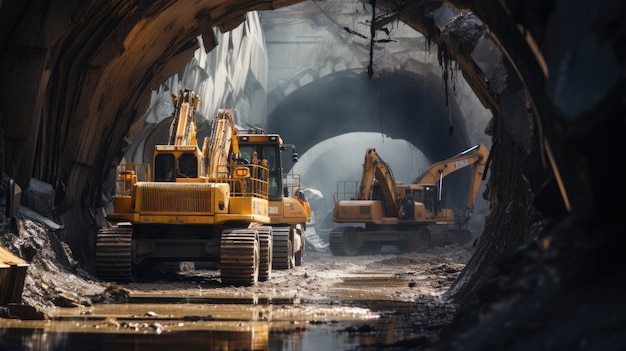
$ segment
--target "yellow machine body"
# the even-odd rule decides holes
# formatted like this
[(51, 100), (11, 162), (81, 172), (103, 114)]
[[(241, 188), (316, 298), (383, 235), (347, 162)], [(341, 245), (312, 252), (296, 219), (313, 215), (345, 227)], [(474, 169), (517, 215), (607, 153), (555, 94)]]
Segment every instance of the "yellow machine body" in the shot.
[[(480, 183), (485, 171), (489, 151), (484, 144), (479, 144), (450, 158), (433, 164), (410, 184), (405, 184), (395, 181), (391, 168), (380, 157), (374, 148), (366, 150), (361, 181), (339, 181), (335, 196), (335, 204), (333, 210), (333, 222), (351, 225), (334, 228), (331, 232), (329, 238), (331, 250), (335, 255), (352, 255), (358, 253), (365, 246), (371, 252), (371, 247), (385, 243), (392, 243), (411, 248), (427, 245), (440, 240), (435, 237), (435, 232), (442, 233), (441, 229), (460, 222), (452, 209), (443, 208), (442, 184), (445, 176), (471, 165), (473, 166), (470, 184), (467, 194), (465, 221), (471, 216)], [(471, 234), (464, 230), (454, 230), (464, 238)], [(364, 246), (365, 242), (372, 244)]]

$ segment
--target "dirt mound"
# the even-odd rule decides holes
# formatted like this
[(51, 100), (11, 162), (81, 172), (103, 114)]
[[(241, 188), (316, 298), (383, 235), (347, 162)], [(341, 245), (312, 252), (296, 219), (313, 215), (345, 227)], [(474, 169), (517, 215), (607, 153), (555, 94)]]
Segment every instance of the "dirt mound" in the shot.
[(39, 310), (43, 310), (54, 306), (65, 307), (91, 304), (91, 297), (101, 294), (107, 286), (100, 282), (88, 272), (81, 268), (79, 264), (73, 260), (69, 247), (57, 237), (55, 233), (43, 224), (25, 217), (18, 217), (17, 222), (17, 231), (10, 229), (0, 236), (0, 244), (5, 248), (29, 263), (22, 296), (22, 302)]

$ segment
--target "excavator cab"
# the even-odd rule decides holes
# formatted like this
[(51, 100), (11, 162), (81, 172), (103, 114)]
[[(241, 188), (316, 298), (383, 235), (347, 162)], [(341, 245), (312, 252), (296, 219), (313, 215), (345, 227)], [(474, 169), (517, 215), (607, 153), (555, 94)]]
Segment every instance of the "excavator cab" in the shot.
[(175, 150), (169, 150), (165, 151), (156, 149), (154, 160), (155, 170), (154, 179), (158, 182), (172, 182), (185, 178), (199, 178), (200, 164), (198, 155), (195, 149), (185, 150), (177, 150), (183, 148), (190, 148), (178, 146)]
[(424, 186), (423, 191), (423, 197), (421, 202), (424, 203), (425, 208), (433, 214), (436, 214), (441, 208), (441, 204), (438, 198), (438, 188), (435, 186)]
[(177, 178), (198, 178), (198, 166), (199, 164), (198, 159), (194, 153), (187, 152), (182, 154), (177, 160), (178, 165)]

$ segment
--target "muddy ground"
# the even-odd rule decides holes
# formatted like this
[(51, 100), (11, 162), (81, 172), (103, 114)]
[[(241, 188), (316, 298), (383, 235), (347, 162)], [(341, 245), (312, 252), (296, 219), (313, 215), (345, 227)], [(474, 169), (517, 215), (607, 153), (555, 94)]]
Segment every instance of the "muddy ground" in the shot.
[(403, 253), (392, 246), (385, 246), (380, 254), (354, 257), (336, 257), (328, 252), (306, 251), (302, 266), (289, 270), (273, 270), (271, 279), (251, 287), (222, 286), (217, 270), (195, 270), (192, 265), (182, 263), (180, 272), (162, 273), (157, 280), (149, 283), (137, 283), (119, 284), (100, 281), (74, 261), (68, 247), (57, 238), (56, 234), (44, 225), (23, 217), (19, 222), (19, 232), (7, 232), (1, 237), (3, 246), (28, 261), (30, 265), (23, 292), (23, 303), (36, 311), (31, 315), (16, 316), (16, 310), (4, 309), (2, 317), (45, 318), (56, 307), (81, 307), (105, 303), (123, 303), (138, 299), (159, 299), (165, 301), (216, 298), (250, 299), (254, 303), (270, 302), (274, 304), (321, 304), (329, 306), (360, 306), (384, 313), (387, 318), (402, 320), (402, 328), (413, 327), (418, 339), (396, 341), (410, 344), (410, 349), (428, 349), (437, 342), (439, 334), (452, 319), (456, 306), (441, 298), (465, 265), (472, 253), (471, 244), (461, 245), (455, 244), (419, 252)]

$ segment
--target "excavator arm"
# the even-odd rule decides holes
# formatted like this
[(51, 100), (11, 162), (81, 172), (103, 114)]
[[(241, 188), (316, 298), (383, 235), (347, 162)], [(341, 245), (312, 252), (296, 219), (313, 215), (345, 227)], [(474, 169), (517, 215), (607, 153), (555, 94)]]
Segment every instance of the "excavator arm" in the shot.
[(213, 121), (211, 133), (210, 137), (204, 143), (203, 156), (209, 161), (208, 170), (206, 176), (210, 178), (219, 178), (228, 176), (228, 172), (229, 158), (231, 146), (235, 147), (234, 153), (238, 153), (237, 132), (234, 121), (234, 111), (231, 109), (219, 109), (217, 117)]
[(172, 96), (175, 109), (174, 114), (174, 118), (170, 127), (170, 132), (168, 141), (168, 145), (197, 145), (196, 135), (197, 131), (196, 113), (199, 102), (199, 96), (190, 90), (181, 88), (179, 94), (173, 94)]
[[(238, 157), (239, 151), (237, 140), (237, 131), (234, 120), (234, 111), (231, 109), (219, 109), (217, 117), (213, 120), (210, 137), (206, 137), (204, 141), (202, 151), (197, 153), (197, 157), (201, 156), (204, 168), (203, 176), (211, 178), (220, 178), (229, 177), (228, 169), (230, 158), (231, 146), (236, 158)], [(170, 132), (168, 141), (168, 145), (177, 146), (198, 146), (197, 139), (197, 130), (196, 113), (199, 102), (199, 96), (192, 91), (187, 89), (181, 88), (179, 94), (172, 94), (173, 102), (175, 107), (174, 118), (170, 127)]]
[(397, 214), (397, 203), (396, 184), (391, 169), (377, 154), (375, 148), (369, 148), (366, 152), (363, 167), (362, 177), (361, 179), (359, 197), (360, 200), (371, 200), (371, 192), (374, 179), (376, 179), (380, 187), (384, 200), (385, 211), (389, 215)]
[(480, 183), (483, 179), (489, 152), (486, 146), (482, 142), (448, 159), (436, 163), (432, 165), (422, 174), (413, 181), (414, 184), (433, 185), (441, 182), (443, 178), (452, 173), (471, 165), (473, 165), (473, 170), (468, 191), (467, 208), (468, 214), (471, 215)]

